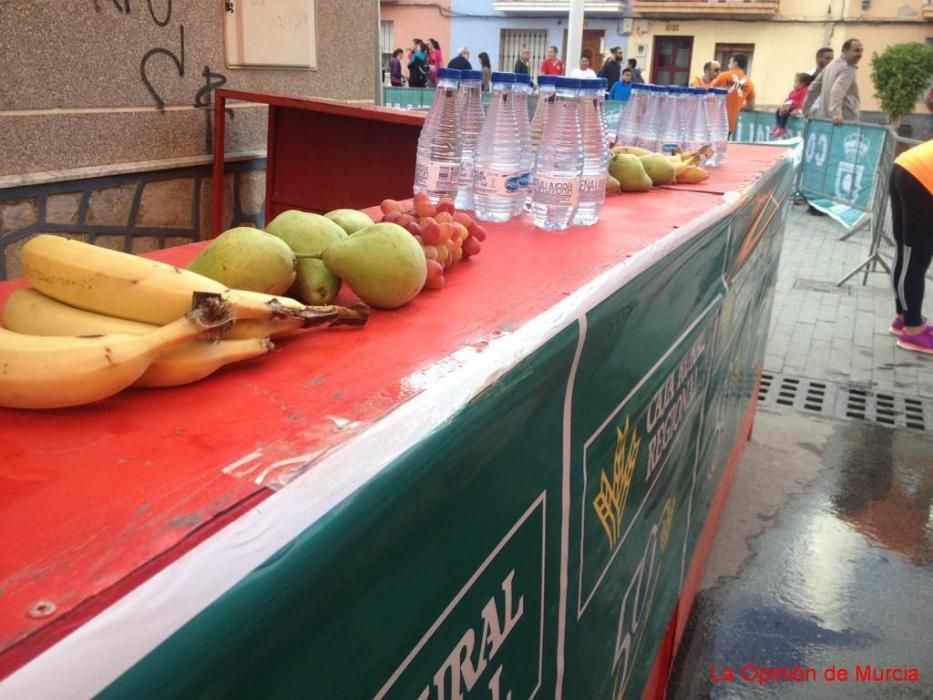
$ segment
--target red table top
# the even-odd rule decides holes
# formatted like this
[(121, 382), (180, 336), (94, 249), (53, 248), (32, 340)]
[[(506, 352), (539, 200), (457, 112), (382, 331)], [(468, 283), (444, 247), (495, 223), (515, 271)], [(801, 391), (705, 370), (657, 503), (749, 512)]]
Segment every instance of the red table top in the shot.
[[(448, 358), (465, 344), (481, 348), (483, 341), (523, 325), (593, 278), (720, 203), (719, 193), (746, 188), (785, 154), (784, 149), (731, 144), (727, 163), (702, 185), (609, 198), (599, 224), (566, 232), (544, 232), (533, 228), (528, 219), (491, 226), (481, 255), (450, 270), (443, 291), (424, 293), (400, 310), (373, 313), (366, 328), (314, 329), (277, 343), (281, 351), (221, 372), (197, 384), (171, 389), (128, 391), (96, 405), (66, 410), (35, 412), (0, 409), (0, 534), (0, 679), (265, 497), (294, 470), (312, 468), (315, 458), (378, 419), (420, 391), (407, 378)], [(204, 243), (161, 251), (153, 256), (179, 265), (189, 261)], [(0, 283), (0, 304), (23, 281)], [(55, 605), (51, 614), (39, 615), (34, 606), (44, 600)]]

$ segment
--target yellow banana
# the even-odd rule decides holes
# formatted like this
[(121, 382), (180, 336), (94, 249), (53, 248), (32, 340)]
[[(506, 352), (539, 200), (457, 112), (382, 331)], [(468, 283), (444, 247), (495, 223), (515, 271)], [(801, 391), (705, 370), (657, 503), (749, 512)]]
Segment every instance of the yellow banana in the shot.
[(610, 149), (612, 154), (627, 154), (639, 157), (645, 155), (651, 155), (653, 152), (647, 149), (633, 146), (616, 146)]
[(110, 334), (89, 336), (33, 336), (0, 329), (0, 406), (36, 409), (69, 407), (93, 402), (112, 396), (137, 381), (160, 354), (210, 330), (230, 323), (229, 307), (211, 298), (173, 322), (143, 335)]
[(329, 322), (357, 324), (365, 323), (369, 308), (364, 305), (348, 309), (336, 306), (307, 307), (294, 300), (257, 293), (227, 289), (220, 283), (190, 271), (148, 259), (49, 234), (40, 234), (27, 241), (21, 252), (21, 267), (34, 288), (46, 295), (75, 307), (121, 318), (161, 325), (180, 317), (192, 306), (192, 294), (197, 292), (219, 294), (228, 302), (237, 319), (301, 318), (307, 326)]
[[(29, 288), (22, 288), (12, 293), (3, 308), (3, 322), (7, 329), (24, 334), (42, 336), (110, 334), (141, 335), (155, 331), (158, 326), (106, 316), (68, 306)], [(156, 358), (134, 386), (141, 387), (167, 387), (191, 383), (209, 375), (224, 365), (261, 355), (273, 349), (272, 343), (263, 337), (247, 339), (207, 342), (196, 340), (168, 351)], [(242, 322), (254, 324), (257, 330), (279, 323), (303, 323), (299, 320), (284, 319), (263, 322), (259, 321)]]
[(697, 184), (702, 182), (709, 178), (710, 174), (709, 171), (699, 167), (690, 165), (676, 176), (676, 182), (679, 184)]

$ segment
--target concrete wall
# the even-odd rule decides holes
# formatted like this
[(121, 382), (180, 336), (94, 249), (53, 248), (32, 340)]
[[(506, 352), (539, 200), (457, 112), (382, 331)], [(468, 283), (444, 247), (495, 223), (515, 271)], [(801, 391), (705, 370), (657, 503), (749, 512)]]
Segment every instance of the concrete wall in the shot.
[[(880, 109), (871, 80), (871, 53), (880, 52), (893, 43), (920, 42), (933, 35), (933, 24), (919, 20), (923, 0), (873, 0), (870, 10), (863, 17), (860, 2), (843, 3), (837, 0), (825, 4), (804, 0), (782, 0), (780, 14), (776, 19), (753, 21), (699, 20), (678, 18), (635, 20), (635, 30), (631, 38), (632, 52), (638, 44), (645, 44), (647, 54), (639, 63), (650, 68), (655, 36), (690, 36), (694, 38), (691, 75), (701, 75), (703, 63), (713, 58), (716, 43), (750, 43), (755, 45), (751, 77), (755, 85), (758, 105), (763, 108), (780, 105), (792, 87), (794, 72), (813, 70), (815, 50), (825, 45), (833, 46), (838, 55), (844, 41), (851, 36), (862, 39), (866, 51), (857, 72), (863, 111), (875, 111)], [(919, 102), (917, 110), (927, 111)]]
[[(406, 53), (412, 45), (412, 38), (419, 38), (426, 42), (431, 38), (435, 38), (440, 43), (445, 65), (453, 57), (458, 46), (451, 38), (450, 0), (441, 0), (431, 3), (413, 3), (413, 0), (404, 0), (398, 3), (381, 3), (381, 21), (393, 21), (393, 30), (394, 48), (402, 48)], [(408, 72), (405, 57), (403, 55), (403, 73), (407, 78)]]
[[(488, 53), (494, 70), (499, 69), (500, 29), (513, 29), (548, 30), (548, 45), (555, 45), (563, 53), (563, 37), (567, 24), (567, 14), (539, 15), (525, 17), (519, 14), (508, 14), (494, 11), (491, 0), (453, 0), (452, 9), (454, 14), (451, 25), (451, 39), (454, 46), (468, 46), (471, 51), (471, 59), (478, 68), (475, 58), (482, 50)], [(628, 36), (621, 34), (621, 17), (586, 16), (584, 29), (604, 30), (606, 51), (613, 46), (622, 46), (627, 55)], [(562, 55), (568, 71), (577, 65), (577, 60), (569, 61)]]
[[(225, 78), (227, 88), (365, 100), (374, 99), (378, 34), (375, 0), (316, 0), (317, 70), (300, 70), (228, 68), (224, 66), (223, 3), (219, 0), (40, 0), (36, 2), (4, 2), (0, 11), (0, 52), (3, 67), (0, 91), (0, 176), (200, 155), (210, 153), (210, 91)], [(265, 109), (250, 106), (234, 108), (236, 115), (228, 133), (228, 152), (265, 148)], [(161, 112), (145, 81), (166, 105)], [(203, 70), (217, 75), (206, 79)]]

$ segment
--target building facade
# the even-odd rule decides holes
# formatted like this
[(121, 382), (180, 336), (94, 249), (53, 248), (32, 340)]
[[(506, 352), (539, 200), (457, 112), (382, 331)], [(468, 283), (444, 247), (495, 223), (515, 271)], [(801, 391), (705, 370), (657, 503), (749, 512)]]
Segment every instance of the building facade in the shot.
[[(438, 0), (428, 3), (411, 0), (380, 0), (380, 49), (383, 67), (387, 70), (389, 58), (394, 50), (400, 48), (407, 53), (412, 46), (412, 39), (419, 38), (426, 42), (432, 37), (440, 43), (445, 65), (456, 53), (456, 47), (451, 45), (451, 0)], [(408, 72), (406, 62), (403, 55), (403, 73), (407, 78)]]
[[(477, 55), (485, 51), (490, 57), (493, 70), (511, 71), (523, 47), (527, 46), (532, 52), (531, 69), (535, 77), (549, 46), (556, 46), (568, 71), (577, 66), (579, 57), (567, 58), (567, 26), (569, 2), (565, 0), (452, 0), (451, 41), (455, 47), (465, 46), (469, 48), (474, 65), (478, 67)], [(590, 57), (595, 71), (601, 66), (603, 54), (615, 46), (621, 46), (626, 53), (631, 22), (626, 16), (627, 4), (625, 0), (588, 0), (585, 4), (585, 18), (582, 50)]]
[[(815, 66), (815, 53), (822, 46), (832, 47), (838, 56), (842, 45), (848, 38), (859, 38), (866, 51), (857, 71), (863, 112), (878, 111), (879, 106), (871, 79), (871, 56), (896, 43), (933, 41), (933, 3), (923, 0), (748, 0), (741, 2), (718, 0), (633, 0), (632, 54), (649, 68), (648, 73), (653, 80), (665, 83), (678, 83), (702, 73), (703, 63), (714, 58), (724, 62), (730, 53), (741, 51), (750, 56), (750, 75), (757, 91), (757, 105), (764, 108), (780, 105), (792, 87), (795, 73), (812, 70)], [(926, 111), (919, 103), (916, 109)]]

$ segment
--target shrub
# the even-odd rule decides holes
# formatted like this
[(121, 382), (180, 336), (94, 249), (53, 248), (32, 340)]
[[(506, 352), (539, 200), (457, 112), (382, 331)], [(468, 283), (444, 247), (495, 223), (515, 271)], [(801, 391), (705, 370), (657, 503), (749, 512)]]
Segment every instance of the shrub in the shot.
[(893, 126), (898, 126), (902, 116), (913, 112), (916, 102), (922, 99), (933, 78), (933, 47), (918, 43), (904, 43), (890, 46), (881, 54), (873, 53), (871, 77), (877, 92), (875, 96), (879, 98), (882, 110), (888, 115), (889, 121)]

